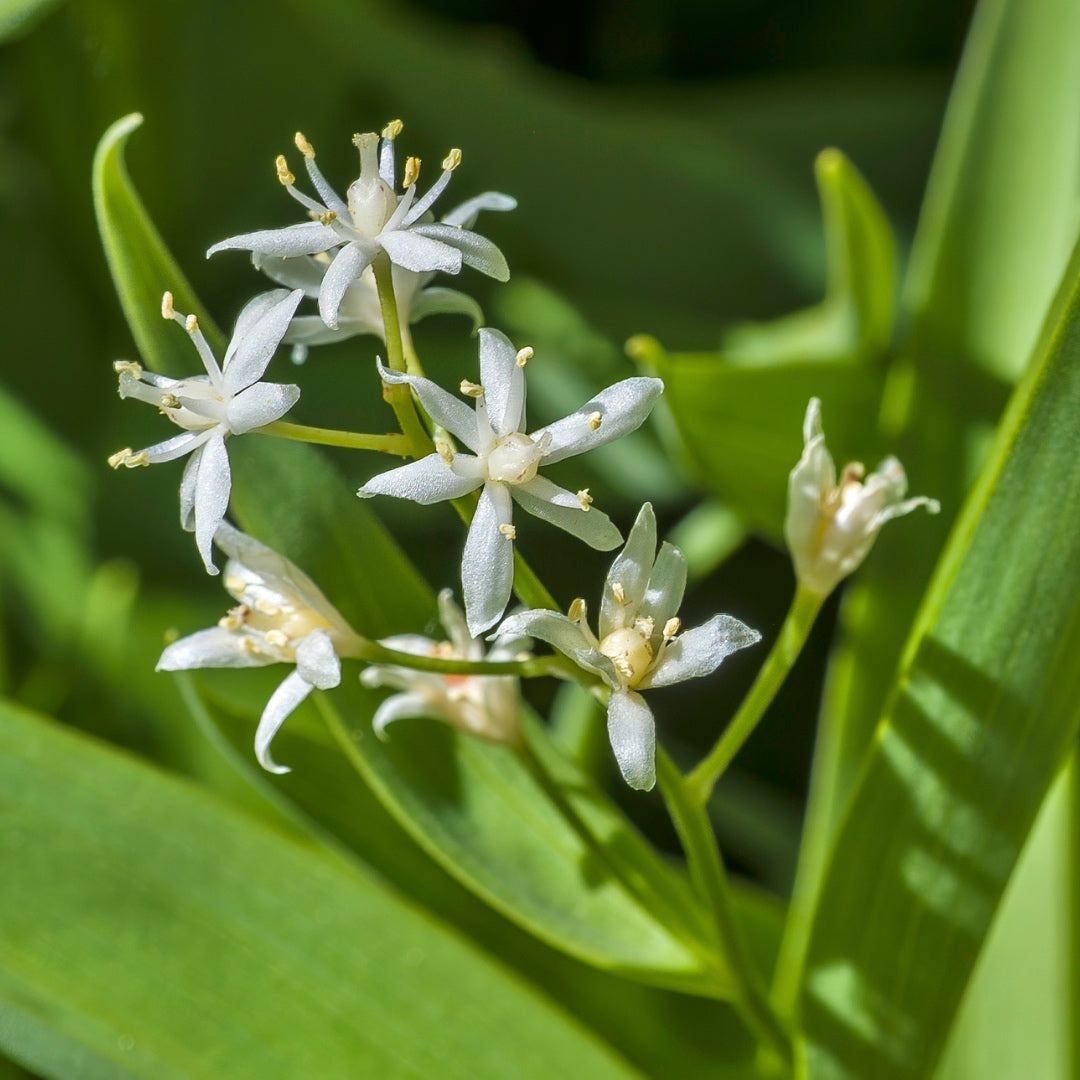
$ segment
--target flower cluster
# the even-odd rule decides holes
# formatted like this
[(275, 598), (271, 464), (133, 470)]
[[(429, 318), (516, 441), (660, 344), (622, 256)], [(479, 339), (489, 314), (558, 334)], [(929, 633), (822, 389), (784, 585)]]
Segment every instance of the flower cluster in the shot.
[[(317, 198), (300, 191), (284, 155), (276, 159), (277, 178), (309, 217), (301, 223), (233, 236), (208, 251), (245, 250), (278, 288), (260, 293), (242, 309), (220, 365), (194, 316), (178, 314), (166, 292), (161, 313), (185, 328), (202, 362), (204, 373), (178, 380), (125, 361), (116, 363), (120, 394), (155, 405), (182, 433), (141, 450), (123, 449), (109, 460), (114, 467), (149, 465), (190, 455), (180, 483), (181, 521), (213, 575), (213, 543), (227, 555), (223, 582), (236, 603), (216, 625), (173, 642), (160, 656), (159, 670), (293, 665), (264, 708), (255, 733), (255, 758), (270, 772), (288, 772), (271, 757), (270, 744), (288, 715), (312, 692), (340, 685), (343, 659), (363, 660), (362, 684), (396, 690), (373, 710), (377, 734), (402, 718), (435, 718), (471, 735), (523, 752), (518, 675), (550, 671), (578, 679), (606, 702), (610, 744), (623, 778), (634, 789), (649, 790), (656, 780), (656, 723), (644, 693), (714, 672), (729, 654), (761, 640), (757, 631), (722, 613), (685, 632), (677, 615), (687, 583), (686, 559), (670, 542), (658, 547), (657, 523), (651, 504), (643, 505), (603, 584), (596, 633), (589, 627), (585, 600), (573, 600), (566, 614), (537, 605), (549, 602), (516, 551), (515, 505), (599, 551), (617, 548), (623, 536), (584, 485), (574, 491), (555, 484), (542, 470), (628, 435), (644, 423), (665, 388), (659, 378), (630, 377), (608, 386), (562, 419), (531, 430), (526, 422), (526, 368), (533, 354), (493, 328), (481, 328), (481, 310), (470, 296), (432, 283), (436, 273), (458, 274), (467, 265), (501, 282), (510, 274), (500, 249), (472, 229), (480, 212), (513, 210), (515, 200), (496, 191), (477, 195), (436, 221), (434, 208), (462, 159), (451, 149), (434, 184), (419, 194), (420, 160), (410, 156), (399, 176), (394, 147), (403, 125), (395, 120), (381, 132), (355, 135), (360, 173), (341, 197), (324, 177), (310, 142), (300, 133), (294, 138)], [(358, 496), (390, 495), (426, 506), (452, 500), (469, 524), (461, 563), (463, 613), (444, 589), (437, 599), (445, 640), (403, 633), (374, 644), (356, 633), (310, 578), (293, 563), (225, 521), (232, 489), (227, 439), (253, 432), (389, 451), (414, 459), (374, 476), (359, 489)], [(865, 482), (862, 465), (847, 465), (838, 484), (815, 398), (806, 413), (804, 455), (792, 473), (786, 531), (801, 588), (822, 598), (864, 558), (884, 522), (934, 500), (907, 499), (904, 470), (890, 457)], [(262, 381), (278, 346), (289, 344), (298, 363), (313, 346), (364, 333), (383, 339), (389, 364), (375, 359), (383, 393), (398, 416), (401, 434), (377, 436), (302, 427), (281, 420), (301, 397), (297, 385)], [(424, 376), (408, 335), (409, 323), (435, 313), (466, 314), (479, 336), (479, 381), (462, 380), (455, 395)], [(535, 606), (504, 617), (515, 585)], [(563, 654), (532, 659), (532, 638)], [(296, 314), (304, 298), (316, 301), (318, 316)]]

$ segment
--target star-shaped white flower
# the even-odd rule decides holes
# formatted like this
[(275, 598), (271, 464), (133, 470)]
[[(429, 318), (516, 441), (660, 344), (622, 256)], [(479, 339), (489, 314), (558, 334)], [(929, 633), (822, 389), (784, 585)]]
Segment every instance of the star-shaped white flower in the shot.
[(185, 326), (195, 345), (207, 373), (178, 381), (146, 371), (138, 363), (119, 361), (114, 366), (119, 376), (120, 397), (132, 397), (154, 405), (185, 432), (137, 452), (127, 448), (109, 457), (111, 467), (134, 467), (169, 461), (191, 453), (180, 484), (181, 526), (195, 533), (197, 546), (209, 574), (218, 572), (212, 561), (212, 541), (229, 505), (231, 474), (225, 443), (228, 436), (249, 432), (281, 418), (299, 400), (299, 386), (260, 381), (291, 320), (303, 293), (274, 290), (255, 297), (242, 309), (220, 367), (193, 315), (184, 316), (174, 311), (171, 293), (164, 293), (162, 315)]
[(532, 350), (516, 351), (508, 339), (496, 329), (480, 329), (480, 384), (462, 383), (462, 390), (475, 399), (475, 412), (431, 381), (379, 367), (385, 382), (409, 384), (432, 419), (473, 452), (459, 454), (444, 444), (427, 457), (374, 477), (357, 492), (362, 497), (385, 494), (426, 504), (457, 498), (483, 488), (466, 540), (462, 566), (462, 582), (467, 623), (472, 636), (480, 635), (500, 618), (509, 600), (513, 581), (513, 503), (569, 532), (598, 550), (610, 550), (622, 542), (620, 532), (606, 515), (590, 506), (593, 500), (587, 489), (571, 493), (537, 474), (539, 468), (595, 448), (638, 428), (664, 389), (660, 379), (635, 376), (610, 386), (569, 416), (526, 435), (525, 431), (525, 364)]
[[(382, 738), (389, 723), (406, 718), (428, 718), (449, 723), (464, 732), (496, 743), (513, 743), (518, 736), (520, 699), (518, 679), (512, 676), (446, 675), (398, 666), (377, 664), (367, 667), (361, 674), (361, 682), (368, 687), (391, 687), (401, 691), (382, 702), (373, 716), (374, 731)], [(470, 635), (462, 613), (453, 600), (451, 590), (441, 591), (438, 599), (441, 624), (450, 640), (437, 641), (421, 635), (398, 635), (380, 641), (386, 647), (420, 656), (468, 660), (509, 660), (518, 658), (528, 641), (500, 639), (486, 655), (483, 642)]]
[[(349, 284), (339, 306), (337, 328), (329, 328), (319, 316), (297, 316), (292, 321), (283, 342), (293, 345), (293, 362), (303, 364), (310, 346), (332, 343), (362, 334), (372, 334), (386, 341), (381, 308), (373, 270), (369, 265)], [(459, 291), (429, 284), (435, 276), (434, 272), (418, 273), (393, 265), (392, 276), (399, 319), (403, 327), (435, 314), (460, 314), (471, 318), (474, 333), (483, 321), (482, 311), (475, 299)], [(277, 283), (291, 289), (301, 288), (309, 299), (318, 300), (325, 275), (332, 264), (334, 252), (285, 259), (256, 252), (252, 255), (254, 265)], [(461, 205), (441, 219), (445, 223), (470, 230), (481, 210), (511, 210), (517, 205), (511, 197), (489, 191)]]
[(229, 668), (263, 666), (275, 663), (295, 664), (295, 670), (285, 678), (265, 706), (255, 734), (255, 754), (260, 764), (270, 772), (284, 773), (290, 770), (273, 762), (269, 745), (284, 721), (314, 688), (327, 689), (340, 685), (340, 656), (357, 656), (358, 636), (307, 575), (287, 559), (223, 521), (214, 540), (228, 556), (223, 584), (238, 603), (214, 627), (196, 632), (169, 645), (158, 660), (157, 669), (171, 671), (213, 667)]
[(633, 789), (650, 790), (655, 782), (655, 724), (652, 712), (640, 692), (711, 674), (730, 653), (759, 641), (761, 635), (730, 615), (717, 614), (703, 625), (682, 633), (677, 615), (686, 584), (686, 562), (681, 552), (666, 541), (656, 555), (656, 523), (651, 504), (643, 505), (624, 547), (611, 566), (603, 590), (597, 636), (588, 627), (585, 601), (575, 600), (568, 615), (546, 610), (528, 610), (511, 616), (500, 625), (499, 635), (525, 635), (546, 641), (584, 669), (599, 675), (611, 689), (607, 718), (610, 743), (624, 779)]
[(820, 399), (814, 398), (809, 402), (804, 422), (804, 452), (790, 475), (785, 534), (799, 584), (824, 598), (845, 577), (855, 570), (866, 556), (883, 524), (921, 506), (936, 514), (941, 508), (935, 499), (919, 497), (904, 500), (908, 482), (903, 467), (895, 457), (888, 457), (864, 481), (865, 467), (858, 462), (845, 465), (838, 484), (834, 461), (826, 448), (822, 425)]
[(304, 206), (314, 220), (297, 225), (234, 236), (209, 248), (208, 256), (225, 249), (251, 250), (257, 256), (288, 258), (325, 253), (333, 260), (322, 278), (318, 296), (320, 316), (327, 327), (337, 328), (342, 300), (350, 286), (373, 261), (381, 249), (397, 267), (421, 274), (439, 271), (457, 274), (465, 264), (503, 282), (510, 275), (503, 253), (488, 240), (461, 224), (483, 208), (510, 209), (514, 203), (509, 197), (490, 192), (462, 205), (443, 222), (435, 222), (431, 207), (444, 190), (461, 159), (460, 150), (451, 150), (443, 162), (443, 172), (426, 194), (417, 199), (418, 158), (408, 158), (403, 179), (404, 194), (397, 195), (394, 141), (403, 126), (396, 120), (384, 129), (382, 140), (373, 132), (353, 136), (360, 156), (360, 176), (349, 186), (344, 201), (331, 187), (316, 164), (314, 149), (300, 132), (294, 141), (303, 155), (309, 176), (321, 202), (299, 192), (283, 155), (277, 158), (277, 176), (291, 196)]

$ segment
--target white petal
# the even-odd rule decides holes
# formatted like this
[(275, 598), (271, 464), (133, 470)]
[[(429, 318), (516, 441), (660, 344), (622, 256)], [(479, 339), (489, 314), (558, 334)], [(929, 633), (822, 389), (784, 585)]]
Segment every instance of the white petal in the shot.
[(501, 624), (497, 631), (497, 639), (525, 636), (541, 640), (549, 644), (582, 667), (601, 675), (610, 686), (617, 688), (620, 684), (616, 671), (609, 658), (600, 653), (592, 636), (578, 622), (573, 622), (562, 613), (540, 609), (533, 609), (513, 614)]
[(326, 264), (310, 256), (303, 256), (292, 258), (283, 258), (265, 255), (255, 252), (252, 257), (253, 266), (274, 281), (290, 290), (301, 288), (307, 297), (313, 299), (317, 299), (326, 268)]
[(456, 249), (438, 241), (416, 234), (415, 230), (396, 230), (379, 235), (379, 243), (387, 252), (393, 263), (415, 272), (440, 271), (457, 274), (461, 268), (462, 256)]
[(147, 448), (139, 453), (146, 453), (148, 462), (155, 464), (174, 460), (197, 449), (215, 434), (216, 426), (210, 426), (202, 430), (186, 431), (160, 443)]
[(459, 258), (465, 264), (496, 280), (504, 282), (509, 280), (510, 272), (505, 258), (496, 245), (477, 233), (450, 225), (438, 223), (414, 226), (412, 232), (453, 247), (460, 252)]
[(525, 382), (524, 369), (516, 363), (517, 351), (506, 335), (492, 328), (482, 328), (479, 332), (480, 381), (484, 389), (484, 400), (490, 422), (495, 435), (500, 438), (512, 432), (522, 431), (525, 403)]
[[(531, 437), (537, 440), (547, 434), (551, 435), (550, 448), (544, 459), (545, 463), (553, 463), (590, 450), (633, 431), (643, 423), (663, 390), (663, 380), (635, 376), (608, 387), (572, 414), (533, 433)], [(599, 426), (593, 427), (597, 411), (601, 414)]]
[[(601, 602), (599, 621), (599, 632), (602, 639), (614, 630), (633, 625), (645, 597), (656, 550), (656, 522), (651, 504), (645, 503), (641, 508), (622, 550), (613, 562), (607, 576)], [(621, 600), (615, 595), (621, 591)]]
[(313, 688), (297, 671), (292, 671), (273, 693), (262, 714), (256, 732), (254, 744), (256, 757), (260, 765), (269, 772), (280, 774), (290, 772), (289, 768), (276, 764), (271, 757), (269, 750), (270, 744), (284, 722), (287, 718), (309, 694)]
[(227, 418), (229, 429), (233, 434), (241, 434), (264, 426), (280, 418), (291, 409), (300, 396), (300, 389), (297, 385), (259, 382), (245, 389), (230, 401), (227, 408)]
[(195, 483), (194, 502), (194, 514), (196, 543), (208, 573), (216, 575), (218, 571), (212, 560), (212, 542), (227, 510), (231, 488), (231, 473), (223, 435), (218, 434), (207, 441), (203, 451)]
[(259, 296), (247, 306), (241, 314), (224, 360), (224, 385), (227, 394), (236, 394), (260, 379), (279, 345), (304, 293), (299, 289), (283, 295), (277, 290), (264, 296), (278, 296), (277, 302), (269, 303)]
[(665, 686), (712, 673), (730, 653), (759, 642), (762, 635), (731, 616), (721, 614), (713, 617), (707, 623), (683, 633), (668, 645), (659, 661), (639, 684), (641, 689)]
[(357, 242), (346, 244), (334, 258), (323, 279), (318, 302), (320, 316), (328, 327), (336, 327), (338, 323), (340, 305), (348, 289), (372, 261), (376, 253), (374, 245)]
[(322, 691), (340, 685), (341, 677), (341, 665), (329, 634), (324, 629), (317, 629), (310, 632), (299, 644), (296, 649), (297, 670), (303, 679)]
[(448, 719), (436, 709), (431, 699), (424, 695), (412, 693), (399, 693), (388, 698), (378, 706), (372, 720), (373, 729), (376, 735), (383, 740), (387, 739), (386, 729), (391, 723), (403, 719), (429, 719), (444, 720)]
[(607, 715), (609, 739), (623, 778), (629, 786), (637, 790), (651, 790), (655, 783), (655, 722), (651, 711), (641, 695), (635, 692), (617, 690), (611, 694)]
[(265, 230), (234, 236), (212, 246), (207, 252), (207, 258), (222, 250), (249, 250), (261, 255), (292, 257), (319, 253), (341, 244), (341, 239), (333, 229), (315, 222), (309, 222), (274, 230)]
[(182, 529), (189, 532), (194, 531), (194, 514), (195, 492), (199, 466), (203, 454), (200, 446), (190, 457), (185, 467), (180, 486), (180, 519)]
[(448, 466), (436, 452), (422, 459), (377, 475), (370, 480), (358, 491), (358, 495), (365, 498), (381, 494), (412, 500), (422, 505), (428, 505), (460, 497), (477, 489), (483, 482), (482, 477), (475, 475), (461, 475)]
[(480, 212), (487, 210), (492, 211), (507, 211), (515, 209), (517, 205), (517, 200), (508, 195), (497, 192), (485, 192), (464, 202), (445, 215), (442, 220), (447, 225), (471, 228)]
[(477, 436), (477, 427), (475, 411), (430, 380), (425, 378), (408, 375), (388, 368), (378, 360), (377, 364), (380, 375), (385, 383), (409, 385), (434, 422), (444, 428), (477, 454), (481, 449)]
[(677, 614), (683, 598), (687, 576), (686, 560), (682, 552), (666, 541), (662, 546), (651, 571), (644, 600), (638, 613), (640, 618), (653, 618), (657, 634), (661, 633), (665, 623)]
[(382, 320), (376, 323), (371, 320), (345, 317), (339, 312), (338, 328), (328, 328), (319, 316), (299, 316), (293, 319), (283, 339), (286, 344), (309, 346), (334, 343), (345, 340), (354, 335), (370, 333), (382, 337)]
[(499, 528), (503, 525), (510, 525), (512, 520), (512, 503), (505, 484), (488, 482), (484, 487), (468, 532), (462, 563), (462, 580), (466, 617), (470, 635), (476, 637), (492, 626), (502, 615), (510, 598), (513, 581), (513, 543)]
[(620, 532), (607, 515), (594, 508), (583, 510), (577, 495), (562, 488), (543, 477), (537, 476), (527, 483), (511, 486), (511, 494), (524, 510), (570, 533), (597, 550), (610, 550), (618, 546), (622, 540)]
[(483, 313), (478, 303), (471, 297), (459, 291), (436, 286), (421, 290), (412, 303), (410, 311), (410, 322), (415, 323), (433, 314), (461, 314), (471, 319), (473, 332), (477, 331), (483, 321)]
[(171, 671), (205, 668), (236, 668), (264, 666), (275, 662), (274, 658), (263, 652), (254, 652), (243, 647), (244, 635), (215, 626), (177, 640), (165, 648), (154, 670)]

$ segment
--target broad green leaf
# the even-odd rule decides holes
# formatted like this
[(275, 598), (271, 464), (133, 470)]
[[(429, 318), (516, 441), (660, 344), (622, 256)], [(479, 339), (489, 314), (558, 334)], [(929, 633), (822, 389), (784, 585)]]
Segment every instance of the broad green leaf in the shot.
[(0, 706), (0, 838), (6, 870), (0, 889), (0, 1045), (14, 1059), (47, 1076), (93, 1078), (147, 1077), (156, 1080), (214, 1075), (234, 1077), (505, 1076), (509, 1063), (518, 1076), (550, 1076), (552, 1070), (611, 1077), (632, 1075), (611, 1051), (513, 975), (340, 859), (269, 830), (189, 786), (30, 714)]
[(803, 983), (802, 1009), (810, 1077), (925, 1078), (933, 1069), (995, 911), (1038, 810), (1076, 732), (1080, 670), (1073, 660), (1080, 643), (1080, 484), (1074, 462), (1080, 399), (1080, 255), (1077, 249), (1045, 327), (1030, 371), (1012, 399), (990, 458), (955, 528), (908, 644), (899, 681), (839, 830), (815, 913)]
[(4, 42), (26, 33), (52, 9), (58, 6), (61, 0), (0, 0), (0, 42)]
[[(1024, 1076), (1065, 1080), (1080, 1074), (1080, 1047), (1075, 1036), (1080, 1004), (1076, 978), (1080, 965), (1080, 914), (1077, 884), (1080, 880), (1080, 775), (1075, 752), (1045, 801), (1005, 895), (965, 996), (937, 1075), (939, 1080), (1009, 1080)], [(1019, 972), (1024, 992), (1017, 993)]]
[(842, 152), (831, 147), (818, 154), (814, 167), (824, 222), (827, 265), (826, 297), (820, 305), (764, 324), (740, 326), (727, 335), (722, 349), (727, 360), (738, 363), (763, 364), (858, 356), (880, 356), (891, 342), (896, 270), (896, 254), (891, 230), (883, 210), (865, 180)]
[[(275, 740), (275, 754), (292, 765), (292, 773), (280, 777), (264, 772), (255, 762), (250, 748), (262, 694), (249, 695), (245, 711), (196, 694), (187, 679), (189, 702), (202, 727), (252, 786), (292, 816), (327, 842), (338, 843), (419, 905), (466, 934), (493, 956), (512, 959), (514, 967), (575, 1017), (614, 1044), (629, 1061), (649, 1075), (662, 1075), (675, 1059), (684, 1077), (751, 1076), (754, 1044), (740, 1021), (728, 1005), (649, 987), (594, 969), (545, 945), (493, 911), (426, 856), (357, 776), (313, 705), (305, 705), (293, 715)], [(780, 939), (783, 912), (780, 903), (758, 892), (740, 888), (735, 893), (752, 944), (764, 967), (770, 964)], [(236, 695), (234, 671), (213, 678), (214, 688)]]
[(100, 139), (93, 165), (93, 195), (98, 226), (113, 281), (126, 319), (144, 363), (155, 371), (176, 375), (189, 373), (194, 359), (189, 339), (161, 315), (162, 294), (167, 290), (173, 294), (177, 311), (195, 313), (212, 348), (219, 351), (224, 341), (164, 244), (130, 179), (124, 157), (128, 137), (144, 122), (141, 114), (133, 113), (115, 122)]
[(1080, 219), (1080, 126), (1076, 122), (1076, 103), (1080, 96), (1080, 6), (1072, 0), (982, 0), (976, 11), (937, 150), (904, 289), (904, 304), (912, 320), (912, 351), (922, 366), (979, 365), (1011, 381), (1024, 370), (1047, 306), (1066, 265)]

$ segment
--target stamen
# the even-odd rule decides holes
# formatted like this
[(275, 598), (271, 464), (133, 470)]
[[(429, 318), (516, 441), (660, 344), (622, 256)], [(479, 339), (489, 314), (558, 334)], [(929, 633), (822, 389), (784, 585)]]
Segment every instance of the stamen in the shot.
[(587, 421), (591, 430), (595, 431), (601, 426), (602, 420), (602, 414), (598, 411), (594, 411), (588, 416)]
[(281, 609), (271, 601), (265, 598), (261, 598), (255, 602), (254, 607), (256, 611), (264, 615), (273, 616), (280, 614)]
[(534, 355), (534, 348), (527, 346), (519, 350), (516, 356), (516, 362), (518, 366), (523, 368)]
[(460, 149), (455, 148), (450, 150), (448, 154), (442, 163), (442, 168), (448, 171), (452, 171), (456, 169), (460, 163), (462, 158), (462, 153)]
[(512, 541), (516, 539), (517, 534), (516, 529), (512, 524), (501, 524), (499, 527), (499, 531), (503, 536)]
[(162, 396), (161, 401), (161, 405), (162, 411), (169, 409), (178, 409), (182, 407), (181, 401), (175, 394), (167, 393)]
[(438, 440), (435, 445), (436, 451), (445, 464), (452, 465), (454, 458), (454, 454), (450, 445), (446, 442), (442, 440)]
[(114, 469), (124, 466), (128, 468), (134, 468), (149, 465), (148, 453), (144, 451), (135, 454), (131, 448), (125, 448), (110, 456), (107, 460), (108, 465)]
[(245, 578), (234, 575), (226, 575), (224, 582), (226, 590), (233, 595), (243, 594), (247, 587), (248, 583)]
[(619, 582), (614, 582), (611, 586), (612, 595), (617, 603), (621, 605), (626, 603), (626, 599), (624, 586)]
[(480, 384), (472, 382), (468, 380), (462, 380), (459, 389), (462, 394), (468, 396), (475, 398), (480, 398), (485, 394), (484, 387)]
[(381, 134), (382, 138), (392, 140), (399, 136), (403, 129), (403, 123), (400, 119), (396, 119), (389, 122), (383, 129)]
[(219, 619), (217, 625), (221, 628), (231, 631), (236, 631), (241, 625), (239, 620), (233, 614), (227, 614)]
[(291, 187), (295, 182), (295, 176), (290, 170), (284, 155), (278, 155), (275, 161), (275, 168), (278, 181), (285, 187)]
[(283, 648), (288, 645), (289, 639), (287, 635), (279, 629), (274, 628), (266, 632), (264, 636), (268, 644), (277, 648)]
[(665, 624), (663, 630), (663, 639), (665, 643), (670, 642), (677, 634), (681, 626), (681, 620), (677, 617), (671, 617)]
[(188, 333), (192, 335), (197, 334), (199, 327), (197, 316), (193, 313), (188, 315), (185, 321), (185, 328)]
[(256, 655), (260, 654), (262, 650), (258, 646), (256, 642), (251, 638), (246, 636), (242, 638), (241, 637), (240, 646), (242, 650), (251, 654)]
[(406, 162), (402, 185), (404, 189), (408, 189), (417, 182), (419, 176), (421, 161), (420, 157), (410, 156)]
[(582, 598), (576, 598), (571, 603), (568, 610), (568, 617), (570, 621), (575, 622), (583, 621), (587, 615), (587, 606), (586, 601)]
[(652, 616), (645, 617), (636, 619), (634, 623), (634, 628), (645, 638), (651, 637), (655, 629), (655, 622)]
[(590, 494), (588, 488), (577, 491), (576, 494), (582, 511), (588, 512), (594, 500)]
[(316, 216), (321, 225), (327, 226), (337, 218), (337, 213), (331, 209)]
[(128, 374), (136, 378), (140, 377), (143, 371), (142, 365), (134, 361), (118, 360), (113, 363), (114, 372), (119, 375), (124, 374)]
[(164, 291), (162, 299), (161, 312), (163, 319), (173, 319), (175, 315), (173, 294), (168, 291)]
[(297, 149), (307, 158), (314, 159), (315, 153), (312, 145), (301, 132), (297, 131), (295, 135), (294, 140)]

